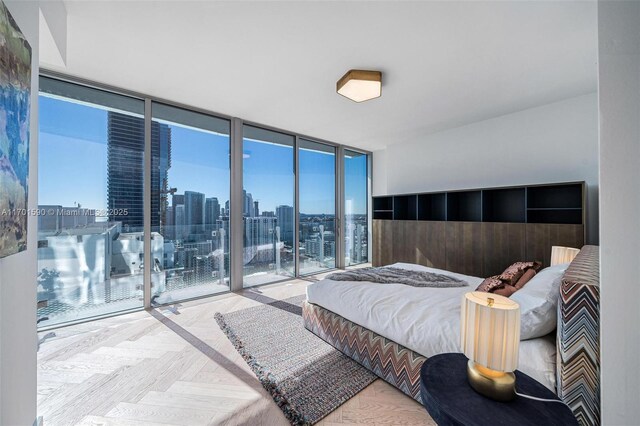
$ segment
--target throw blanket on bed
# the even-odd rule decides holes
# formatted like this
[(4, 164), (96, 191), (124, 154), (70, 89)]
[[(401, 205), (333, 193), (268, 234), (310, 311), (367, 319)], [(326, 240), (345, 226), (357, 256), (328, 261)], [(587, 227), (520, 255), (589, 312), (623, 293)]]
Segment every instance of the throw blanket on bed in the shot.
[(418, 287), (459, 287), (468, 286), (467, 282), (456, 278), (445, 275), (429, 272), (408, 270), (400, 268), (390, 267), (368, 267), (327, 275), (327, 279), (338, 281), (368, 281), (373, 283), (390, 284), (398, 283)]

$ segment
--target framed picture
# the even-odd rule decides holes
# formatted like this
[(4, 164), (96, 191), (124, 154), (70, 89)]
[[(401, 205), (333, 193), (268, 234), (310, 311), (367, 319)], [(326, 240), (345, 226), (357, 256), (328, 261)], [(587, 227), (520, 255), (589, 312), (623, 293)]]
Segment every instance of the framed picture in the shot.
[(29, 153), (30, 121), (31, 69), (32, 52), (29, 44), (2, 1), (0, 1), (0, 258), (26, 250), (27, 240)]

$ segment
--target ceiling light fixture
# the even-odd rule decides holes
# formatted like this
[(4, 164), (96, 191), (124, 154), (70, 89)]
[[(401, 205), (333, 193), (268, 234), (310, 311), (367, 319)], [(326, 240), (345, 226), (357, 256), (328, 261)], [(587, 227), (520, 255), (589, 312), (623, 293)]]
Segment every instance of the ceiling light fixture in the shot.
[(381, 96), (381, 81), (382, 73), (378, 71), (358, 70), (349, 70), (337, 83), (337, 93), (356, 102), (361, 102), (376, 98)]

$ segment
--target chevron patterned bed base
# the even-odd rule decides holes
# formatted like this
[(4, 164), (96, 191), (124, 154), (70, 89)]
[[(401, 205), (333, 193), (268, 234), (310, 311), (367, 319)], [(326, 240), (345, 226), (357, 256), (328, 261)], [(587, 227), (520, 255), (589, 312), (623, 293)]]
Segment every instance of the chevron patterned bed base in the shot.
[(426, 358), (402, 346), (317, 305), (304, 302), (302, 309), (304, 324), (306, 328), (381, 378), (399, 389), (422, 404), (420, 397), (420, 369)]
[(558, 343), (557, 360), (557, 372), (558, 396), (569, 405), (581, 425), (600, 425), (600, 373), (599, 320), (599, 246), (584, 246), (564, 274), (562, 281), (558, 317), (557, 339)]

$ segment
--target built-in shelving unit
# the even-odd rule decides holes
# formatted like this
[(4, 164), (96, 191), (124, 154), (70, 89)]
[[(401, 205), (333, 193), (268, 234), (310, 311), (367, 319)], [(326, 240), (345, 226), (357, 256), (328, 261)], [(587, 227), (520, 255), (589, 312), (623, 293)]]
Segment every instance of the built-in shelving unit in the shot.
[(394, 220), (473, 222), (573, 224), (584, 224), (584, 182), (570, 183), (465, 190), (459, 191), (394, 195), (373, 197), (373, 219)]
[(486, 277), (498, 274), (514, 261), (541, 261), (545, 267), (550, 261), (551, 247), (555, 245), (580, 248), (587, 239), (585, 222), (586, 190), (584, 182), (460, 190), (443, 192), (390, 195), (373, 198), (373, 265), (378, 266), (404, 262), (413, 263), (479, 277)]

